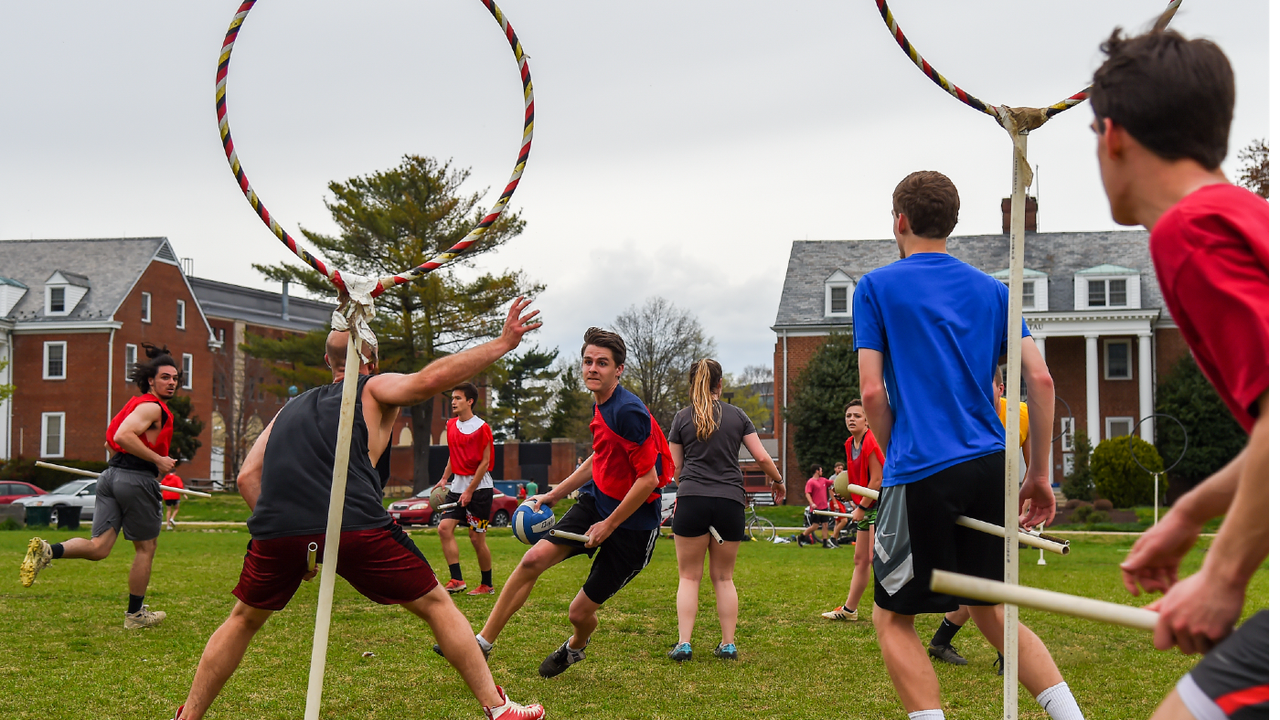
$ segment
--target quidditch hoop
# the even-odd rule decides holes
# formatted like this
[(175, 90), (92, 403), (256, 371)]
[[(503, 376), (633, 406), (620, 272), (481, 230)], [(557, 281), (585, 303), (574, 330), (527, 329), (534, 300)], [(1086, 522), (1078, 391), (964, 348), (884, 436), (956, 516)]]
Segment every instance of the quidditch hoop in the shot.
[[(506, 208), (523, 174), (529, 154), (533, 129), (534, 103), (530, 72), (522, 46), (505, 16), (492, 0), (480, 0), (501, 27), (514, 53), (521, 75), (525, 106), (523, 136), (517, 161), (511, 176), (497, 201), (490, 210), (465, 237), (452, 247), (419, 266), (397, 274), (378, 279), (378, 285), (370, 294), (376, 297), (392, 286), (401, 284), (426, 274), (464, 253), (497, 219)], [(281, 242), (306, 263), (326, 277), (343, 293), (347, 289), (339, 270), (327, 268), (324, 263), (300, 246), (267, 210), (249, 182), (234, 147), (227, 116), (226, 87), (232, 50), (245, 19), (258, 0), (246, 0), (240, 6), (226, 34), (218, 62), (216, 93), (216, 104), (219, 129), (225, 153), (238, 184), (256, 213)]]

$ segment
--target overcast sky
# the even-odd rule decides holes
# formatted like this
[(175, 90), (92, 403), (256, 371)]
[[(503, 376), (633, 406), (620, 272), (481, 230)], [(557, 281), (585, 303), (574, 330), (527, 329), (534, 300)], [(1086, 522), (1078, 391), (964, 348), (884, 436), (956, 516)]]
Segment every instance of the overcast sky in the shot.
[[(999, 202), (1011, 185), (1009, 138), (995, 122), (935, 88), (894, 45), (871, 0), (610, 2), (503, 0), (504, 9), (530, 57), (537, 110), (532, 156), (513, 204), (529, 223), (523, 236), (480, 262), (483, 269), (521, 268), (548, 288), (539, 301), (547, 324), (538, 342), (574, 353), (586, 325), (607, 325), (625, 308), (658, 294), (694, 312), (717, 342), (727, 371), (772, 361), (774, 317), (792, 240), (888, 238), (890, 190), (909, 171), (936, 168), (955, 180), (963, 201), (957, 235), (1000, 232)], [(73, 0), (9, 4), (0, 56), (0, 238), (74, 238), (164, 235), (202, 277), (268, 288), (249, 263), (281, 261), (288, 253), (259, 221), (238, 190), (221, 151), (214, 112), (214, 78), (220, 44), (238, 3), (141, 0), (129, 4)], [(476, 0), (423, 1), (264, 0), (251, 12), (234, 52), (229, 85), (230, 126), (248, 176), (270, 211), (289, 229), (335, 230), (324, 205), (327, 183), (393, 167), (405, 153), (433, 156), (473, 170), (471, 189), (489, 189), (488, 208), (508, 178), (521, 138), (522, 97), (515, 61), (493, 18)], [(1044, 106), (1080, 90), (1102, 58), (1096, 47), (1115, 25), (1139, 29), (1161, 12), (1163, 0), (1057, 3), (1028, 0), (895, 0), (890, 6), (913, 44), (950, 80), (991, 104)], [(1172, 27), (1219, 42), (1234, 63), (1238, 97), (1227, 173), (1235, 177), (1235, 153), (1253, 138), (1268, 137), (1268, 6), (1263, 0), (1186, 0)], [(1097, 177), (1087, 105), (1060, 116), (1030, 136), (1030, 160), (1037, 167), (1043, 232), (1114, 229)]]

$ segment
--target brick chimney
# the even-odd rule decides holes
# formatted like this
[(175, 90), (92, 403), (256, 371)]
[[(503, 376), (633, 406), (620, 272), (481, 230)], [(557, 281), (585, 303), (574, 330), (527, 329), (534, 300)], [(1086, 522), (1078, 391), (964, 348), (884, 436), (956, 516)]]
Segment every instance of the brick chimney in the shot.
[[(1036, 197), (1030, 196), (1026, 196), (1026, 203), (1025, 226), (1025, 232), (1038, 232), (1038, 220), (1037, 215), (1038, 203)], [(1002, 223), (1002, 233), (1008, 235), (1011, 231), (1011, 198), (1005, 197), (1001, 202), (1001, 206), (1003, 218)]]

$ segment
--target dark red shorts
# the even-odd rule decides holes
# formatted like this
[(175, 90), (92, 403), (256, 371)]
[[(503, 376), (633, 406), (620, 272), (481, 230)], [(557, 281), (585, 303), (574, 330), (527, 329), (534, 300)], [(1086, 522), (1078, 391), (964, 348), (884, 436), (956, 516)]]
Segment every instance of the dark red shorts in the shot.
[[(400, 604), (413, 601), (425, 595), (438, 585), (437, 578), (425, 558), (401, 528), (394, 522), (383, 528), (342, 532), (337, 573), (363, 595), (380, 604)], [(324, 534), (250, 540), (239, 581), (231, 593), (250, 607), (274, 611), (283, 610), (297, 590), (308, 569), (308, 544), (317, 543), (317, 561), (322, 561), (324, 550)]]

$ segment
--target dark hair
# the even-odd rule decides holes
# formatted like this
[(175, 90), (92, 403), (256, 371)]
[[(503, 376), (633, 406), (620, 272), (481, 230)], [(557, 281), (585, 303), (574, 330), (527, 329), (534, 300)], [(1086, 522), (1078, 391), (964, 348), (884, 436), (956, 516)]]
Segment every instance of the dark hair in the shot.
[(843, 411), (847, 412), (848, 409), (855, 406), (863, 407), (863, 401), (859, 398), (855, 398), (851, 400), (844, 406)]
[(1107, 58), (1094, 74), (1090, 98), (1097, 120), (1108, 118), (1124, 129), (1144, 147), (1165, 160), (1192, 159), (1209, 171), (1218, 168), (1226, 156), (1235, 98), (1234, 76), (1229, 60), (1217, 45), (1206, 39), (1188, 40), (1175, 31), (1155, 31), (1127, 39), (1117, 28), (1100, 48)]
[(159, 348), (149, 343), (142, 343), (142, 347), (150, 361), (145, 363), (139, 362), (135, 364), (129, 376), (130, 381), (136, 385), (142, 393), (150, 392), (150, 381), (156, 377), (159, 368), (167, 366), (177, 369), (180, 383), (181, 381), (181, 366), (173, 359), (167, 347)]
[(705, 442), (720, 425), (720, 405), (715, 401), (714, 392), (722, 380), (722, 367), (717, 361), (707, 358), (703, 358), (692, 363), (689, 374), (690, 390), (693, 416), (697, 438)]
[(936, 171), (918, 171), (910, 174), (895, 187), (892, 197), (893, 211), (907, 216), (912, 231), (916, 236), (932, 239), (947, 239), (957, 223), (960, 201), (957, 189), (948, 177)]
[(475, 403), (478, 399), (478, 388), (473, 384), (469, 382), (465, 382), (451, 388), (451, 393), (455, 391), (461, 391), (466, 399), (471, 402), (473, 409)]
[(812, 476), (822, 470), (821, 465), (817, 464), (812, 464), (809, 469), (809, 475)]
[(580, 352), (580, 356), (585, 354), (586, 347), (590, 345), (609, 349), (616, 365), (624, 365), (626, 357), (626, 345), (621, 336), (616, 333), (596, 327), (590, 327), (584, 334), (584, 342)]

